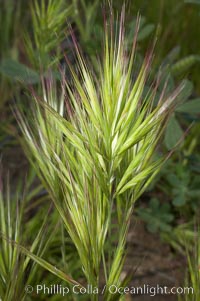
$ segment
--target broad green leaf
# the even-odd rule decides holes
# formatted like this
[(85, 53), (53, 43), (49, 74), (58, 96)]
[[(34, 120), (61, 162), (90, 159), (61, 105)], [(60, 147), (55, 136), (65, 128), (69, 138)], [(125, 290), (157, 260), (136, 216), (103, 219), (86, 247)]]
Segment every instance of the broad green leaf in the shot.
[[(183, 80), (182, 83), (183, 88), (182, 89), (177, 98), (177, 104), (180, 103), (182, 103), (186, 101), (191, 95), (193, 91), (193, 89), (194, 87), (192, 82), (188, 80)], [(178, 105), (177, 108), (178, 110)]]
[(153, 24), (149, 24), (145, 26), (143, 26), (145, 27), (141, 29), (138, 35), (138, 41), (141, 41), (148, 37), (154, 30), (155, 29), (155, 25)]
[(169, 150), (176, 146), (177, 144), (180, 140), (184, 133), (183, 132), (175, 116), (172, 116), (167, 126), (165, 136), (165, 144), (166, 146)]
[(18, 62), (11, 59), (4, 59), (0, 64), (0, 73), (8, 77), (12, 80), (16, 80), (21, 81), (25, 83), (32, 84), (38, 83), (40, 80), (40, 78), (37, 72), (34, 71), (23, 64)]
[(189, 113), (194, 114), (199, 114), (200, 112), (200, 98), (196, 98), (198, 99), (194, 99), (187, 102), (177, 107), (176, 111), (179, 112)]

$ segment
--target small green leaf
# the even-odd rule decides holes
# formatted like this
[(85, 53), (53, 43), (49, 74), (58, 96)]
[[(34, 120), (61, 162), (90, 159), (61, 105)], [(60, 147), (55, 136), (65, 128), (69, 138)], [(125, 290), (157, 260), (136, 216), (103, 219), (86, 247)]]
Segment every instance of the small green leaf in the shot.
[(183, 135), (183, 132), (178, 122), (175, 117), (176, 116), (172, 116), (172, 117), (169, 122), (166, 130), (165, 137), (165, 144), (166, 146), (169, 150), (176, 146), (176, 145)]
[(175, 47), (169, 52), (165, 58), (162, 63), (162, 66), (171, 65), (177, 58), (180, 53), (180, 46), (177, 46)]
[(17, 80), (22, 81), (26, 83), (32, 84), (37, 83), (40, 81), (40, 78), (37, 72), (34, 71), (23, 64), (20, 63), (11, 59), (6, 59), (2, 61), (0, 65), (0, 73), (12, 79), (13, 80)]
[(176, 187), (180, 185), (180, 181), (179, 178), (174, 174), (170, 173), (166, 175), (166, 178), (167, 180), (171, 185)]
[(179, 103), (181, 104), (188, 100), (188, 99), (191, 95), (193, 91), (193, 83), (191, 81), (187, 80), (183, 80), (182, 82), (183, 88), (179, 94), (177, 98), (177, 103), (181, 102)]
[(194, 99), (183, 104), (179, 106), (176, 110), (177, 112), (181, 112), (195, 114), (196, 112), (196, 114), (200, 113), (200, 98), (196, 98), (198, 99)]
[(186, 199), (184, 195), (181, 194), (179, 195), (173, 199), (173, 205), (178, 206), (176, 207), (180, 207), (186, 204)]
[(138, 41), (141, 41), (148, 37), (153, 31), (155, 27), (155, 25), (153, 24), (149, 24), (147, 25), (142, 29), (140, 31), (138, 35)]
[(186, 57), (179, 60), (170, 68), (173, 75), (178, 75), (183, 73), (187, 71), (196, 63), (200, 61), (200, 56), (196, 55), (190, 55)]
[(170, 204), (166, 203), (162, 204), (160, 204), (159, 200), (155, 198), (152, 198), (150, 202), (148, 208), (138, 208), (137, 212), (141, 219), (147, 223), (147, 228), (150, 232), (154, 233), (158, 231), (159, 230), (166, 232), (170, 231), (171, 227), (170, 223), (173, 221), (174, 217), (171, 213), (171, 209)]

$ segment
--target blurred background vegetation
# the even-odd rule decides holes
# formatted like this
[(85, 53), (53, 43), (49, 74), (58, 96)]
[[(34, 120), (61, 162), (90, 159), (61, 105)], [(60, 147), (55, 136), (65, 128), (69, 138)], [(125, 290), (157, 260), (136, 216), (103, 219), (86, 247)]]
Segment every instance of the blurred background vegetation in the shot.
[[(134, 32), (137, 14), (141, 14), (141, 21), (138, 39), (136, 69), (142, 61), (147, 49), (151, 47), (153, 39), (157, 39), (152, 70), (152, 77), (161, 69), (163, 80), (158, 96), (162, 91), (166, 79), (168, 83), (168, 92), (172, 91), (180, 82), (184, 81), (184, 89), (179, 97), (179, 101), (166, 129), (164, 143), (159, 146), (158, 153), (171, 153), (170, 158), (146, 193), (137, 204), (135, 213), (138, 219), (144, 221), (147, 231), (155, 233), (179, 252), (187, 255), (194, 251), (200, 261), (199, 247), (193, 250), (194, 241), (197, 234), (195, 226), (199, 221), (200, 191), (200, 141), (199, 137), (200, 129), (200, 0), (135, 0), (126, 2), (126, 13), (127, 47), (131, 47), (131, 42)], [(65, 57), (74, 65), (73, 46), (70, 30), (72, 31), (85, 56), (92, 59), (94, 66), (98, 66), (97, 56), (101, 53), (102, 35), (104, 28), (103, 17), (109, 10), (109, 5), (99, 0), (60, 0), (56, 1), (50, 0), (33, 1), (19, 0), (0, 0), (0, 144), (1, 176), (3, 183), (7, 181), (5, 176), (9, 170), (11, 183), (10, 196), (14, 200), (16, 196), (14, 191), (18, 185), (16, 180), (20, 177), (29, 183), (27, 179), (27, 174), (31, 173), (31, 185), (27, 184), (29, 203), (24, 202), (27, 223), (34, 229), (35, 233), (40, 229), (39, 221), (41, 216), (32, 221), (32, 217), (38, 210), (43, 203), (42, 211), (48, 210), (45, 200), (48, 196), (26, 160), (19, 142), (21, 138), (12, 110), (13, 106), (19, 105), (24, 107), (28, 114), (30, 107), (26, 96), (32, 88), (39, 93), (41, 89), (40, 82), (42, 77), (47, 79), (50, 69), (56, 82), (60, 80), (60, 68), (66, 69), (66, 78), (68, 75)], [(58, 230), (62, 244), (61, 249), (57, 239), (47, 242), (50, 252), (46, 252), (47, 257), (56, 262), (60, 255), (69, 259), (69, 266), (65, 269), (70, 269), (71, 274), (78, 273), (75, 251), (68, 237)], [(113, 7), (115, 15), (119, 15), (124, 1), (114, 0)], [(20, 241), (28, 244), (25, 231)], [(57, 218), (56, 214), (51, 216), (54, 223)], [(27, 269), (27, 261), (23, 269)], [(24, 193), (20, 191), (19, 198)], [(38, 278), (43, 276), (38, 272)], [(35, 192), (31, 194), (32, 188)]]

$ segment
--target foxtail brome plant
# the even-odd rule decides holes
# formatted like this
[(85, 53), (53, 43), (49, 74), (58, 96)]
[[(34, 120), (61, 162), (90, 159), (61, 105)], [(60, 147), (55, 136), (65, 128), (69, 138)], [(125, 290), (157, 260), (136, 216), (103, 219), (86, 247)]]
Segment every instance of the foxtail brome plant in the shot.
[[(167, 95), (163, 92), (156, 106), (154, 100), (159, 83), (159, 79), (152, 84), (152, 88), (145, 94), (145, 87), (148, 76), (153, 55), (151, 50), (146, 56), (138, 74), (134, 73), (134, 61), (136, 57), (136, 44), (139, 25), (139, 17), (137, 24), (131, 52), (128, 54), (125, 44), (124, 9), (121, 15), (119, 29), (115, 32), (112, 19), (109, 24), (105, 21), (105, 36), (103, 57), (99, 62), (99, 69), (96, 75), (92, 70), (89, 63), (85, 61), (72, 33), (76, 51), (77, 63), (76, 69), (68, 63), (71, 74), (70, 80), (66, 79), (63, 72), (62, 76), (60, 95), (52, 78), (42, 82), (42, 98), (33, 93), (33, 106), (28, 119), (23, 113), (17, 114), (20, 126), (24, 136), (23, 145), (27, 155), (50, 194), (59, 213), (62, 221), (77, 249), (87, 283), (97, 288), (101, 283), (106, 283), (106, 288), (104, 294), (104, 301), (119, 300), (120, 296), (116, 294), (110, 294), (108, 288), (111, 284), (123, 285), (124, 281), (121, 277), (125, 255), (126, 238), (134, 202), (140, 197), (159, 170), (162, 164), (166, 158), (154, 159), (155, 150), (161, 137), (170, 114), (173, 110), (174, 102), (181, 88), (180, 86), (172, 95)], [(118, 224), (118, 232), (117, 243), (107, 251), (105, 246), (113, 234), (111, 227), (113, 223), (113, 212), (117, 213), (114, 219)], [(93, 293), (90, 300), (99, 300), (99, 296)]]

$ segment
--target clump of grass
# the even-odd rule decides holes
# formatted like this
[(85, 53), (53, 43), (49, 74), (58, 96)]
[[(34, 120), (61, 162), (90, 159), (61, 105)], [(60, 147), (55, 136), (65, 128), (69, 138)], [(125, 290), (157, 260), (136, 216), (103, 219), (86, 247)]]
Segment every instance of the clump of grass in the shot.
[[(196, 240), (195, 243), (195, 250), (193, 250), (193, 253), (195, 254), (191, 254), (188, 252), (187, 251), (188, 269), (188, 274), (186, 279), (186, 283), (188, 287), (189, 285), (193, 288), (194, 292), (193, 294), (186, 295), (184, 300), (189, 300), (194, 301), (192, 300), (199, 301), (200, 299), (200, 289), (199, 285), (200, 281), (200, 240), (199, 236), (198, 236)], [(199, 235), (199, 232), (200, 231), (198, 231), (197, 235)]]
[(56, 63), (60, 60), (60, 54), (61, 44), (67, 35), (66, 31), (67, 19), (71, 12), (71, 5), (66, 6), (66, 2), (62, 0), (53, 1), (51, 0), (46, 1), (44, 0), (39, 1), (35, 0), (31, 3), (30, 9), (33, 33), (25, 32), (25, 41), (26, 51), (29, 61), (36, 70), (41, 70), (44, 72), (46, 71)]
[[(47, 236), (48, 231), (47, 224), (47, 217), (44, 218), (44, 222), (38, 228), (39, 213), (41, 217), (42, 212), (35, 214), (33, 218), (27, 217), (29, 201), (32, 200), (32, 209), (35, 205), (33, 201), (34, 197), (39, 202), (38, 194), (41, 190), (41, 185), (31, 189), (30, 188), (33, 179), (29, 176), (26, 181), (26, 189), (23, 188), (22, 181), (19, 181), (15, 189), (11, 191), (11, 187), (9, 183), (9, 179), (3, 181), (2, 177), (0, 177), (0, 300), (6, 301), (21, 300), (29, 300), (25, 290), (26, 285), (43, 281), (42, 280), (42, 271), (39, 265), (36, 265), (24, 251), (22, 255), (22, 245), (29, 246), (29, 251), (26, 252), (34, 253), (41, 258), (47, 250), (51, 237)], [(34, 235), (31, 235), (30, 231), (34, 229)], [(52, 229), (49, 224), (49, 228)]]
[(199, 285), (200, 281), (200, 238), (199, 234), (200, 229), (199, 228), (195, 230), (193, 228), (193, 231), (187, 227), (187, 230), (189, 234), (188, 236), (184, 236), (185, 232), (183, 235), (185, 239), (184, 241), (185, 249), (185, 254), (187, 258), (187, 269), (186, 274), (185, 281), (184, 285), (191, 288), (188, 294), (183, 295), (185, 296), (180, 296), (178, 300), (183, 301), (199, 301), (200, 299), (200, 289)]
[[(173, 102), (179, 92), (180, 88), (171, 95), (167, 96), (163, 92), (157, 105), (154, 107), (154, 97), (160, 81), (155, 81), (154, 88), (145, 93), (145, 86), (148, 76), (152, 59), (152, 50), (147, 54), (138, 74), (134, 74), (134, 59), (136, 59), (136, 44), (139, 21), (137, 22), (136, 31), (133, 42), (132, 50), (129, 54), (125, 47), (124, 9), (121, 15), (119, 30), (115, 34), (112, 20), (110, 25), (105, 21), (106, 25), (103, 57), (99, 62), (99, 72), (94, 74), (89, 63), (85, 61), (73, 36), (77, 60), (77, 67), (69, 66), (72, 78), (70, 82), (66, 80), (64, 73), (62, 77), (60, 97), (56, 90), (56, 86), (51, 78), (42, 84), (43, 95), (39, 97), (33, 92), (33, 105), (28, 119), (22, 112), (17, 116), (24, 137), (23, 146), (29, 159), (48, 190), (60, 215), (62, 221), (77, 249), (87, 282), (96, 288), (104, 280), (108, 288), (111, 284), (123, 285), (121, 274), (125, 257), (125, 243), (134, 202), (140, 197), (159, 170), (165, 158), (155, 159), (153, 155), (163, 132), (167, 120), (173, 106)], [(105, 251), (105, 242), (111, 238), (112, 214), (115, 209), (117, 213), (118, 229), (117, 245), (108, 255)], [(119, 300), (120, 296), (112, 294), (106, 289), (104, 294), (106, 300)], [(98, 295), (92, 295), (90, 300), (99, 300)], [(103, 267), (104, 276), (100, 271)]]

